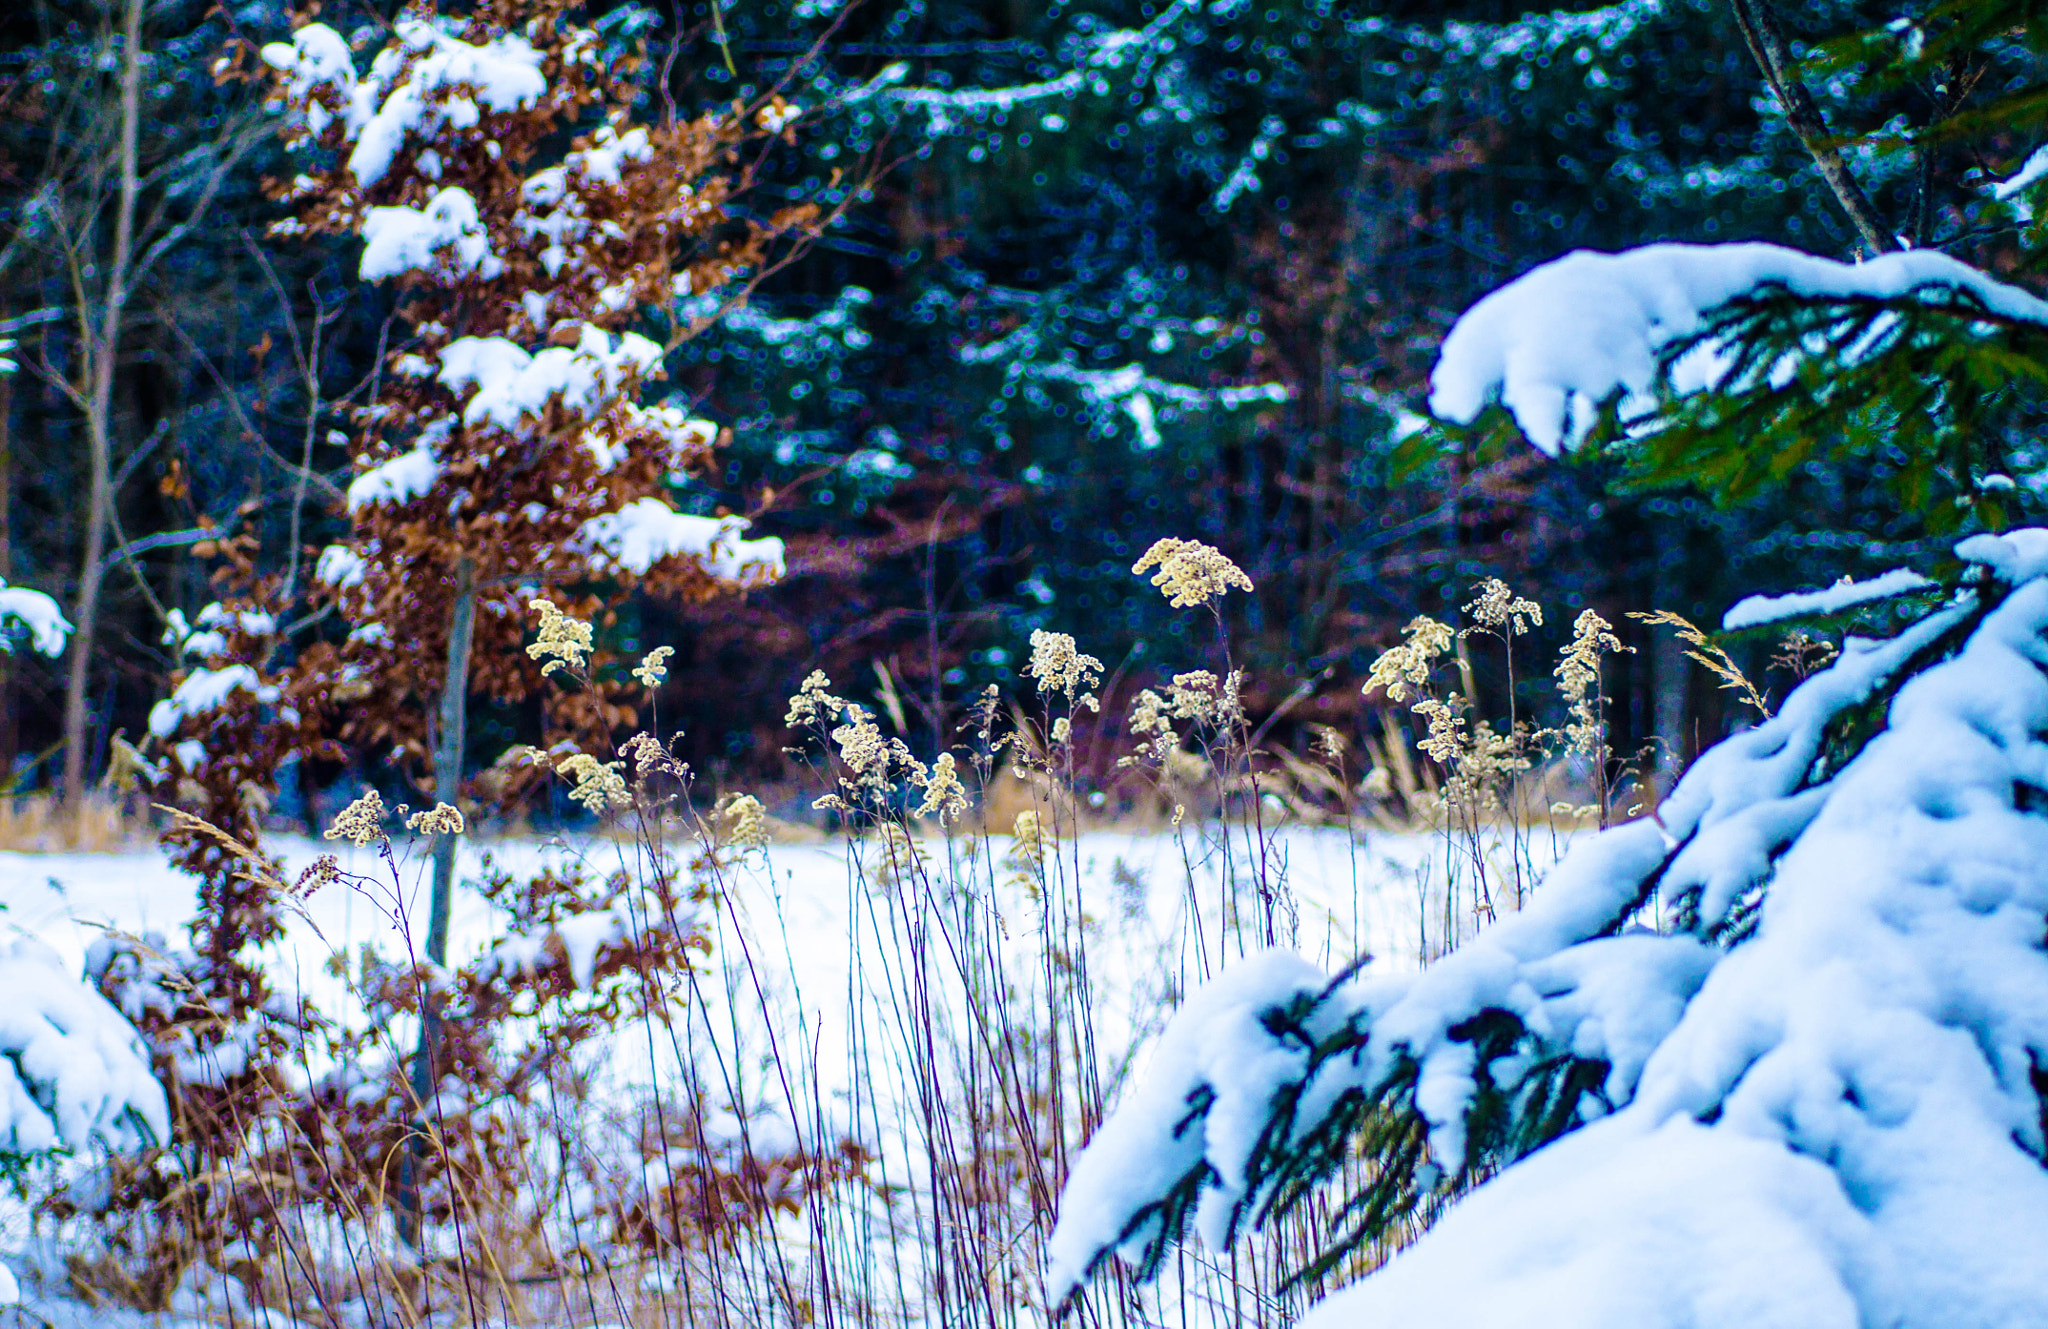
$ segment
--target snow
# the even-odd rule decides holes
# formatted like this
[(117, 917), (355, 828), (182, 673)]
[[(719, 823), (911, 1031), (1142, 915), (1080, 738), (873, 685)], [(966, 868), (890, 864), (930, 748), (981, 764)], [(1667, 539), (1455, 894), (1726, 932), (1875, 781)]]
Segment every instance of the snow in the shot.
[[(1242, 1163), (1266, 1118), (1272, 1092), (1305, 1069), (1306, 1048), (1277, 1046), (1259, 1023), (1263, 1011), (1320, 991), (1328, 981), (1324, 972), (1288, 951), (1269, 950), (1238, 962), (1191, 996), (1156, 1047), (1133, 1099), (1139, 1106), (1108, 1119), (1073, 1168), (1068, 1194), (1084, 1196), (1112, 1187), (1133, 1187), (1147, 1194), (1164, 1194), (1192, 1170), (1216, 1166), (1220, 1194), (1235, 1199), (1243, 1193)], [(1048, 1288), (1058, 1290), (1077, 1281), (1098, 1249), (1123, 1246), (1135, 1252), (1156, 1235), (1158, 1215), (1133, 1222), (1115, 1209), (1085, 1204), (1062, 1210), (1062, 1221), (1047, 1244)], [(1152, 1121), (1179, 1118), (1187, 1114), (1190, 1096), (1226, 1074), (1242, 1088), (1242, 1111), (1214, 1110), (1162, 1145), (1148, 1129)]]
[(367, 570), (367, 563), (360, 553), (344, 545), (329, 545), (322, 550), (316, 561), (314, 570), (316, 578), (324, 584), (341, 589), (361, 585)]
[(247, 664), (234, 664), (218, 670), (195, 668), (174, 689), (171, 696), (155, 704), (148, 717), (149, 731), (159, 738), (168, 738), (175, 734), (185, 719), (217, 710), (236, 690), (249, 691), (260, 701), (274, 701), (279, 694), (274, 687), (262, 684), (255, 670)]
[(12, 1154), (39, 1153), (61, 1148), (80, 1152), (98, 1141), (119, 1150), (170, 1138), (168, 1108), (138, 1034), (105, 999), (80, 982), (78, 974), (51, 946), (24, 932), (0, 937), (0, 1149)]
[(2048, 530), (2024, 528), (1998, 535), (1982, 534), (1966, 538), (1955, 546), (1955, 553), (1965, 561), (1985, 567), (2004, 580), (2014, 582), (2048, 575)]
[(1721, 627), (1726, 631), (1737, 631), (1800, 617), (1835, 614), (1858, 606), (1930, 589), (1937, 583), (1909, 569), (1895, 569), (1861, 582), (1848, 581), (1817, 591), (1767, 596), (1760, 595), (1743, 598), (1724, 614)]
[[(261, 49), (264, 61), (288, 75), (288, 91), (298, 99), (323, 89), (343, 110), (344, 137), (355, 144), (347, 163), (362, 188), (374, 187), (384, 176), (409, 137), (426, 138), (446, 128), (460, 130), (476, 126), (483, 111), (508, 112), (533, 106), (547, 90), (539, 52), (520, 35), (504, 35), (478, 47), (442, 31), (442, 21), (408, 14), (396, 22), (397, 45), (379, 52), (367, 74), (357, 77), (346, 41), (328, 25), (313, 22), (296, 30), (290, 43), (270, 43)], [(317, 138), (333, 123), (333, 112), (317, 102), (307, 109), (307, 127)]]
[(2025, 197), (2026, 193), (2043, 178), (2048, 178), (2048, 146), (2035, 149), (2014, 175), (1993, 184), (1990, 191), (1994, 199), (2011, 204), (2022, 220), (2030, 223), (2033, 218), (2032, 206)]
[(624, 333), (615, 344), (603, 330), (585, 323), (575, 347), (549, 347), (534, 355), (503, 337), (463, 337), (441, 350), (439, 381), (452, 390), (475, 389), (462, 411), (465, 424), (487, 421), (507, 430), (516, 428), (523, 415), (540, 416), (550, 399), (558, 395), (565, 408), (587, 410), (658, 369), (662, 356), (661, 346), (638, 334)]
[(351, 483), (346, 493), (346, 506), (352, 513), (372, 503), (406, 503), (427, 493), (439, 479), (441, 466), (430, 447), (421, 444), (367, 470)]
[[(1767, 243), (1718, 245), (1658, 244), (1613, 254), (1577, 251), (1535, 269), (1482, 299), (1457, 320), (1445, 340), (1432, 376), (1431, 409), (1442, 419), (1469, 424), (1493, 401), (1503, 404), (1535, 446), (1552, 455), (1581, 443), (1603, 403), (1617, 395), (1645, 404), (1656, 385), (1661, 351), (1704, 327), (1707, 313), (1738, 297), (1771, 285), (1808, 298), (1928, 299), (1955, 302), (1962, 293), (2003, 317), (2048, 325), (2048, 304), (1941, 253), (1923, 250), (1886, 254), (1853, 266)], [(1722, 372), (1709, 355), (1673, 383), (1680, 390), (1717, 386)]]
[[(711, 1112), (703, 1141), (716, 1151), (769, 1150), (792, 1130), (805, 1142), (850, 1133), (880, 1154), (875, 1168), (892, 1206), (872, 1211), (877, 1235), (861, 1258), (899, 1263), (915, 1297), (922, 1249), (896, 1232), (931, 1166), (902, 1007), (906, 964), (931, 986), (936, 1036), (966, 1055), (977, 1017), (942, 945), (904, 912), (913, 903), (950, 935), (960, 937), (957, 915), (975, 901), (995, 945), (995, 917), (1008, 918), (1002, 959), (1017, 1014), (1042, 1009), (1046, 938), (1037, 922), (1043, 898), (986, 864), (1006, 858), (1008, 837), (996, 836), (976, 862), (961, 841), (925, 840), (922, 848), (942, 873), (951, 852), (978, 894), (888, 892), (873, 881), (875, 847), (844, 840), (776, 845), (723, 871), (717, 907), (706, 910), (715, 948), (690, 986), (690, 1019), (650, 1042), (638, 1027), (592, 1051), (588, 1089), (601, 1109), (638, 1103), (649, 1081), (674, 1085), (678, 1055), (748, 1065), (797, 1033), (805, 1052), (783, 1063), (791, 1074), (815, 1078), (824, 1122), (811, 1119), (808, 1084), (799, 1082), (796, 1126), (774, 1083), (747, 1085), (750, 1103), (762, 1097), (781, 1114), (768, 1119)], [(1185, 846), (1169, 835), (1098, 832), (1063, 842), (1061, 858), (1096, 917), (1086, 941), (1097, 1049), (1106, 1081), (1114, 1083), (1157, 1033), (1164, 1011), (1221, 946), (1237, 954), (1236, 928), (1219, 927), (1234, 878), (1246, 892), (1247, 847), (1234, 831), (1230, 854), (1191, 822)], [(1323, 965), (1365, 949), (1411, 964), (1420, 915), (1414, 880), (1439, 843), (1425, 837), (1295, 829), (1275, 837), (1269, 858), (1299, 914), (1298, 944)], [(76, 964), (109, 927), (138, 936), (175, 934), (196, 907), (197, 883), (147, 851), (127, 854), (0, 854), (0, 904)], [(258, 954), (277, 989), (360, 1025), (363, 1015), (329, 961), (372, 944), (387, 958), (405, 954), (406, 917), (417, 932), (431, 879), (424, 845), (397, 844), (398, 901), (338, 886), (320, 890), (287, 919), (286, 937)], [(479, 852), (514, 875), (574, 865), (598, 876), (639, 865), (633, 844), (574, 835), (557, 841), (463, 837), (449, 951), (455, 964), (524, 944), (532, 961), (562, 962), (542, 928), (510, 937), (509, 919), (471, 885)], [(290, 881), (319, 853), (338, 852), (344, 869), (394, 881), (371, 850), (282, 836), (269, 841)], [(28, 1292), (35, 1310), (62, 1326), (129, 1322), (67, 1315), (62, 1261)], [(610, 1147), (608, 1131), (594, 1123), (586, 1142), (594, 1155)], [(930, 1306), (891, 1322), (938, 1324)], [(954, 1136), (937, 1145), (943, 1153), (964, 1146)]]
[[(35, 649), (45, 656), (54, 657), (62, 653), (72, 628), (53, 598), (43, 593), (28, 588), (8, 586), (4, 579), (0, 579), (0, 628), (10, 624), (26, 628)], [(4, 633), (0, 633), (0, 651), (11, 651), (12, 647)]]
[[(1509, 1094), (1523, 1069), (1564, 1054), (1607, 1066), (1603, 1096), (1579, 1101), (1578, 1129), (1485, 1182), (1413, 1246), (1309, 1314), (1305, 1325), (1726, 1327), (1884, 1324), (1909, 1329), (2048, 1323), (2048, 1256), (2027, 1236), (2048, 1220), (2047, 1142), (2034, 1072), (2048, 1057), (2048, 960), (2039, 943), (2048, 901), (2048, 825), (2035, 810), (2048, 770), (2048, 530), (1966, 539), (1956, 552), (2012, 584), (1955, 655), (1904, 682), (1884, 728), (1836, 775), (1811, 784), (1828, 725), (1978, 612), (1972, 590), (1887, 642), (1857, 642), (1789, 697), (1776, 717), (1705, 752), (1651, 819), (1625, 824), (1578, 845), (1550, 874), (1528, 905), (1417, 975), (1361, 970), (1292, 1015), (1279, 1009), (1315, 985), (1308, 975), (1189, 999), (1161, 1046), (1222, 1049), (1210, 1062), (1171, 1064), (1121, 1102), (1076, 1166), (1051, 1243), (1054, 1293), (1141, 1228), (1172, 1182), (1213, 1169), (1198, 1213), (1205, 1236), (1228, 1233), (1206, 1210), (1252, 1207), (1241, 1151), (1210, 1142), (1204, 1118), (1254, 1122), (1299, 1141), (1352, 1093), (1374, 1097), (1409, 1072), (1436, 1166), (1453, 1175), (1466, 1164), (1463, 1123), (1475, 1108), (1478, 1046), (1452, 1032), (1485, 1010), (1514, 1016), (1525, 1039), (1488, 1072)], [(1316, 1063), (1299, 1045), (1340, 1046), (1347, 1029), (1360, 1045)], [(1272, 1108), (1298, 1089), (1291, 1117)], [(1646, 914), (1657, 932), (1623, 925)]]
[(617, 511), (587, 520), (579, 530), (579, 541), (591, 554), (593, 567), (601, 572), (620, 567), (643, 575), (655, 564), (672, 556), (698, 559), (707, 573), (722, 580), (752, 584), (779, 580), (784, 574), (784, 550), (780, 538), (750, 540), (739, 538), (751, 524), (736, 516), (714, 518), (677, 513), (657, 498), (644, 497)]
[(410, 271), (474, 274), (490, 280), (503, 272), (503, 263), (492, 250), (489, 235), (481, 223), (475, 200), (466, 189), (451, 187), (436, 193), (424, 210), (405, 206), (369, 207), (361, 230), (365, 245), (358, 273), (364, 281), (378, 281)]

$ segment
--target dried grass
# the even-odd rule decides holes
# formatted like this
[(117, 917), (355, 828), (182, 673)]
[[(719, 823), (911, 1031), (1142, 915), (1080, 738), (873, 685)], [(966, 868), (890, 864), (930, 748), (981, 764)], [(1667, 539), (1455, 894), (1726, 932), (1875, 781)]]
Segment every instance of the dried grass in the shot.
[(77, 805), (66, 805), (54, 794), (40, 793), (0, 798), (0, 851), (35, 853), (121, 853), (147, 849), (155, 844), (155, 830), (143, 800), (95, 791)]

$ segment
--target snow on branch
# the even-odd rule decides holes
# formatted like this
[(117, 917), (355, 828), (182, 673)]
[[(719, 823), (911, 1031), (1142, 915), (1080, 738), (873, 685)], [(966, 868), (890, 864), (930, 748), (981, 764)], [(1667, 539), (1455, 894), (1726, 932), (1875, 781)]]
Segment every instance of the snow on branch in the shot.
[(175, 688), (170, 696), (153, 707), (148, 718), (148, 729), (159, 739), (168, 739), (175, 735), (186, 718), (206, 714), (218, 709), (237, 691), (247, 691), (263, 702), (275, 701), (280, 694), (277, 688), (262, 683), (254, 668), (246, 664), (234, 664), (217, 670), (196, 668)]
[(661, 346), (638, 334), (624, 333), (615, 345), (603, 330), (585, 323), (575, 348), (553, 346), (532, 354), (503, 337), (462, 337), (441, 350), (438, 381), (452, 390), (476, 389), (462, 411), (465, 424), (487, 421), (507, 430), (515, 428), (523, 415), (539, 416), (551, 398), (558, 397), (567, 409), (593, 410), (605, 399), (624, 392), (629, 383), (649, 375), (661, 364)]
[[(477, 124), (483, 112), (509, 112), (533, 106), (548, 89), (540, 68), (543, 56), (522, 35), (504, 34), (481, 46), (463, 42), (442, 29), (446, 21), (408, 15), (396, 23), (398, 44), (379, 53), (367, 74), (357, 77), (346, 41), (325, 24), (313, 23), (296, 30), (290, 43), (271, 43), (262, 49), (263, 60), (286, 75), (295, 97), (323, 91), (340, 109), (346, 137), (355, 144), (347, 163), (362, 188), (381, 181), (410, 134), (426, 138), (444, 127), (464, 130)], [(317, 136), (331, 123), (334, 112), (316, 100), (307, 111), (307, 127)]]
[(152, 1072), (149, 1055), (134, 1028), (96, 992), (82, 984), (50, 946), (33, 937), (18, 934), (0, 941), (0, 1154), (31, 1155), (62, 1149), (81, 1152), (97, 1142), (122, 1150), (170, 1140), (170, 1122), (165, 1096)]
[(365, 244), (358, 275), (365, 281), (378, 281), (410, 271), (447, 271), (455, 275), (473, 274), (488, 280), (503, 272), (503, 263), (492, 250), (489, 236), (481, 221), (474, 197), (466, 190), (452, 186), (437, 193), (422, 210), (406, 206), (370, 207), (361, 229)]
[(1738, 631), (1802, 617), (1836, 614), (1853, 608), (1936, 588), (1937, 583), (1908, 569), (1895, 569), (1859, 583), (1845, 578), (1841, 584), (1815, 591), (1772, 596), (1748, 596), (1731, 607), (1722, 618), (1723, 631)]
[[(0, 578), (0, 629), (13, 624), (27, 630), (34, 648), (45, 656), (54, 657), (62, 653), (72, 629), (70, 622), (65, 618), (55, 600), (43, 593), (26, 588), (9, 586)], [(0, 651), (12, 651), (5, 634), (0, 632)]]
[[(1440, 418), (1468, 424), (1496, 400), (1507, 408), (1534, 445), (1552, 455), (1582, 443), (1603, 404), (1618, 396), (1648, 405), (1660, 374), (1662, 352), (1705, 328), (1711, 312), (1740, 297), (1775, 288), (1815, 301), (1844, 299), (1968, 301), (2001, 318), (2048, 326), (2048, 303), (1942, 254), (1929, 251), (1892, 252), (1853, 266), (1762, 242), (1724, 245), (1659, 244), (1612, 254), (1578, 251), (1540, 267), (1483, 298), (1459, 318), (1446, 338), (1432, 376), (1431, 408)], [(1673, 386), (1683, 391), (1717, 387), (1726, 367), (1712, 354), (1675, 368)]]
[(677, 513), (655, 498), (645, 496), (619, 511), (592, 518), (581, 526), (580, 539), (599, 573), (619, 568), (643, 575), (659, 562), (672, 557), (694, 558), (709, 575), (724, 581), (747, 584), (777, 581), (784, 575), (784, 548), (780, 538), (749, 540), (740, 538), (750, 523), (737, 516), (715, 518)]

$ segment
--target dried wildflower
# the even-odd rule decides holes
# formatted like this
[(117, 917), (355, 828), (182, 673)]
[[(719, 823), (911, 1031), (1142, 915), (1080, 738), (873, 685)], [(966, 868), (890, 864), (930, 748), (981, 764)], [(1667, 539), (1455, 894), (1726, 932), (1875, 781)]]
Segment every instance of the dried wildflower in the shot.
[(526, 648), (529, 658), (547, 661), (542, 672), (544, 677), (564, 667), (575, 671), (584, 667), (592, 646), (592, 629), (590, 624), (567, 616), (549, 600), (537, 598), (529, 602), (529, 608), (539, 615), (538, 640)]
[(1211, 671), (1201, 670), (1177, 675), (1172, 680), (1169, 695), (1173, 716), (1223, 728), (1243, 719), (1239, 695), (1242, 681), (1241, 671), (1233, 671), (1220, 682)]
[(755, 796), (743, 793), (730, 793), (719, 799), (714, 812), (723, 832), (725, 843), (743, 852), (767, 848), (768, 838), (765, 808)]
[[(1099, 659), (1079, 652), (1074, 637), (1065, 634), (1034, 630), (1031, 637), (1032, 656), (1027, 671), (1036, 680), (1040, 692), (1059, 691), (1072, 700), (1100, 677), (1103, 666)], [(1092, 707), (1093, 697), (1083, 697), (1084, 702)]]
[(1248, 576), (1220, 551), (1201, 542), (1167, 538), (1156, 541), (1131, 569), (1139, 576), (1156, 567), (1150, 583), (1162, 590), (1174, 608), (1201, 606), (1220, 597), (1233, 587), (1249, 592), (1255, 588)]
[(1505, 582), (1497, 578), (1488, 578), (1476, 588), (1477, 597), (1464, 608), (1480, 626), (1508, 635), (1519, 635), (1527, 631), (1529, 626), (1542, 624), (1542, 609), (1537, 603), (1515, 595)]
[(1461, 712), (1463, 699), (1454, 695), (1449, 703), (1433, 698), (1424, 698), (1413, 707), (1414, 712), (1423, 717), (1427, 726), (1427, 734), (1417, 745), (1423, 752), (1447, 768), (1458, 758), (1465, 745), (1464, 719)]
[(624, 810), (632, 805), (632, 799), (623, 777), (624, 763), (620, 761), (601, 763), (589, 754), (577, 753), (557, 764), (557, 773), (575, 782), (569, 796), (571, 800), (582, 804), (594, 815), (602, 817), (607, 811)]
[(364, 794), (341, 811), (325, 833), (325, 838), (332, 840), (347, 840), (360, 848), (384, 838), (383, 825), (387, 812), (379, 792), (370, 788)]
[(1055, 746), (1066, 744), (1071, 736), (1071, 723), (1068, 717), (1061, 716), (1056, 718), (1053, 722), (1051, 730), (1051, 741)]
[(1147, 754), (1155, 762), (1164, 762), (1168, 754), (1179, 746), (1179, 736), (1172, 724), (1171, 707), (1167, 701), (1150, 688), (1139, 693), (1133, 704), (1128, 722), (1129, 733), (1144, 741)]
[(1559, 691), (1569, 705), (1571, 718), (1565, 730), (1569, 750), (1587, 757), (1601, 757), (1604, 746), (1604, 733), (1597, 690), (1600, 678), (1602, 654), (1627, 650), (1613, 633), (1611, 625), (1593, 610), (1587, 609), (1575, 619), (1573, 640), (1562, 650), (1560, 663), (1553, 672), (1559, 683)]
[(465, 820), (459, 809), (444, 802), (437, 802), (434, 808), (410, 816), (405, 823), (409, 829), (422, 834), (461, 834), (465, 828)]
[(299, 875), (291, 890), (291, 894), (302, 900), (308, 899), (322, 888), (340, 881), (343, 877), (336, 858), (333, 854), (324, 854), (317, 857), (314, 862)]
[(665, 661), (674, 653), (671, 647), (664, 645), (655, 648), (644, 656), (639, 666), (632, 671), (634, 677), (645, 687), (651, 690), (660, 686), (666, 677)]
[(846, 704), (844, 710), (845, 723), (831, 731), (831, 738), (839, 747), (841, 759), (857, 784), (877, 791), (886, 787), (889, 748), (871, 714), (857, 704)]
[(1721, 689), (1735, 692), (1767, 719), (1771, 717), (1772, 711), (1764, 697), (1725, 650), (1709, 641), (1707, 634), (1682, 616), (1670, 611), (1659, 610), (1647, 613), (1630, 611), (1629, 616), (1649, 624), (1671, 626), (1686, 646), (1685, 655), (1707, 669), (1721, 680)]
[(1831, 663), (1839, 653), (1838, 647), (1824, 639), (1815, 637), (1803, 630), (1795, 630), (1782, 640), (1767, 668), (1789, 672), (1796, 681), (1801, 681)]
[(977, 738), (982, 749), (992, 754), (1001, 747), (1001, 740), (992, 742), (992, 733), (996, 717), (1000, 710), (1000, 695), (996, 684), (989, 684), (970, 709), (970, 723), (974, 725)]
[(641, 732), (630, 737), (622, 747), (622, 754), (631, 761), (637, 779), (644, 782), (655, 774), (666, 774), (680, 781), (688, 781), (690, 768), (671, 754), (652, 734)]
[(1021, 873), (1027, 874), (1034, 882), (1042, 875), (1051, 842), (1038, 813), (1032, 809), (1018, 812), (1013, 825), (1013, 842), (1005, 857), (1007, 863)]
[(1419, 690), (1427, 682), (1434, 660), (1446, 652), (1455, 640), (1454, 632), (1446, 625), (1425, 616), (1417, 616), (1402, 631), (1408, 640), (1382, 654), (1375, 663), (1361, 691), (1367, 694), (1384, 687), (1389, 700), (1403, 701), (1411, 688)]
[(843, 703), (829, 692), (830, 680), (822, 670), (814, 670), (806, 677), (797, 693), (789, 699), (789, 709), (784, 720), (785, 725), (793, 727), (816, 722), (823, 723), (836, 718)]
[(924, 790), (924, 798), (916, 812), (920, 818), (936, 812), (942, 824), (958, 819), (968, 809), (969, 801), (965, 788), (958, 779), (955, 760), (950, 753), (941, 753), (936, 757), (930, 772), (919, 782)]
[(1344, 737), (1336, 728), (1325, 726), (1317, 728), (1314, 743), (1315, 752), (1333, 764), (1341, 763), (1348, 747)]

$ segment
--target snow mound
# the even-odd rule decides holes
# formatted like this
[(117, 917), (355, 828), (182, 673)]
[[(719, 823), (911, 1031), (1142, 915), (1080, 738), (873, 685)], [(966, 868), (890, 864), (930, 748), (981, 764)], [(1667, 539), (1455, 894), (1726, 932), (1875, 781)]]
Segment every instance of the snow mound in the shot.
[[(1076, 1165), (1047, 1254), (1055, 1298), (1114, 1250), (1144, 1254), (1163, 1235), (1174, 1191), (1199, 1193), (1203, 1238), (1222, 1242), (1270, 1190), (1278, 1166), (1361, 1105), (1415, 1113), (1442, 1177), (1510, 1162), (1385, 1268), (1324, 1301), (1303, 1325), (1750, 1329), (1883, 1324), (1894, 1329), (1954, 1329), (2048, 1323), (2048, 1254), (2032, 1236), (2048, 1218), (2042, 1079), (2048, 1056), (2048, 625), (2048, 531), (1968, 539), (1956, 551), (2006, 583), (1965, 592), (1888, 642), (1859, 642), (1789, 696), (1778, 716), (1705, 752), (1656, 815), (1586, 840), (1559, 864), (1528, 907), (1416, 976), (1342, 975), (1319, 990), (1297, 969), (1191, 999), (1161, 1041), (1162, 1069), (1121, 1103)], [(1561, 1102), (1563, 1137), (1513, 1159), (1475, 1153), (1467, 1133), (1502, 1104), (1544, 1107), (1545, 1076), (1570, 1063), (1598, 1076), (1598, 1090)], [(1837, 770), (1829, 734), (1911, 667), (1881, 730)]]
[(96, 1142), (124, 1150), (170, 1139), (168, 1106), (139, 1035), (118, 1011), (66, 969), (57, 952), (37, 938), (16, 934), (0, 937), (0, 1150), (14, 1154), (35, 1154), (57, 1149), (84, 1150)]
[[(1537, 268), (1480, 300), (1454, 323), (1432, 373), (1430, 407), (1440, 418), (1468, 424), (1496, 400), (1508, 409), (1531, 442), (1552, 456), (1583, 441), (1602, 403), (1617, 394), (1646, 401), (1657, 380), (1661, 351), (1702, 329), (1711, 310), (1765, 287), (1779, 287), (1803, 297), (1895, 299), (1910, 295), (1951, 300), (1965, 294), (2000, 316), (2048, 325), (2048, 303), (1943, 254), (1922, 250), (1886, 254), (1852, 265), (1765, 243), (1719, 245), (1657, 244), (1614, 254), (1578, 251)], [(1677, 387), (1695, 389), (1714, 387), (1722, 377), (1719, 362), (1711, 354), (1685, 368)]]

